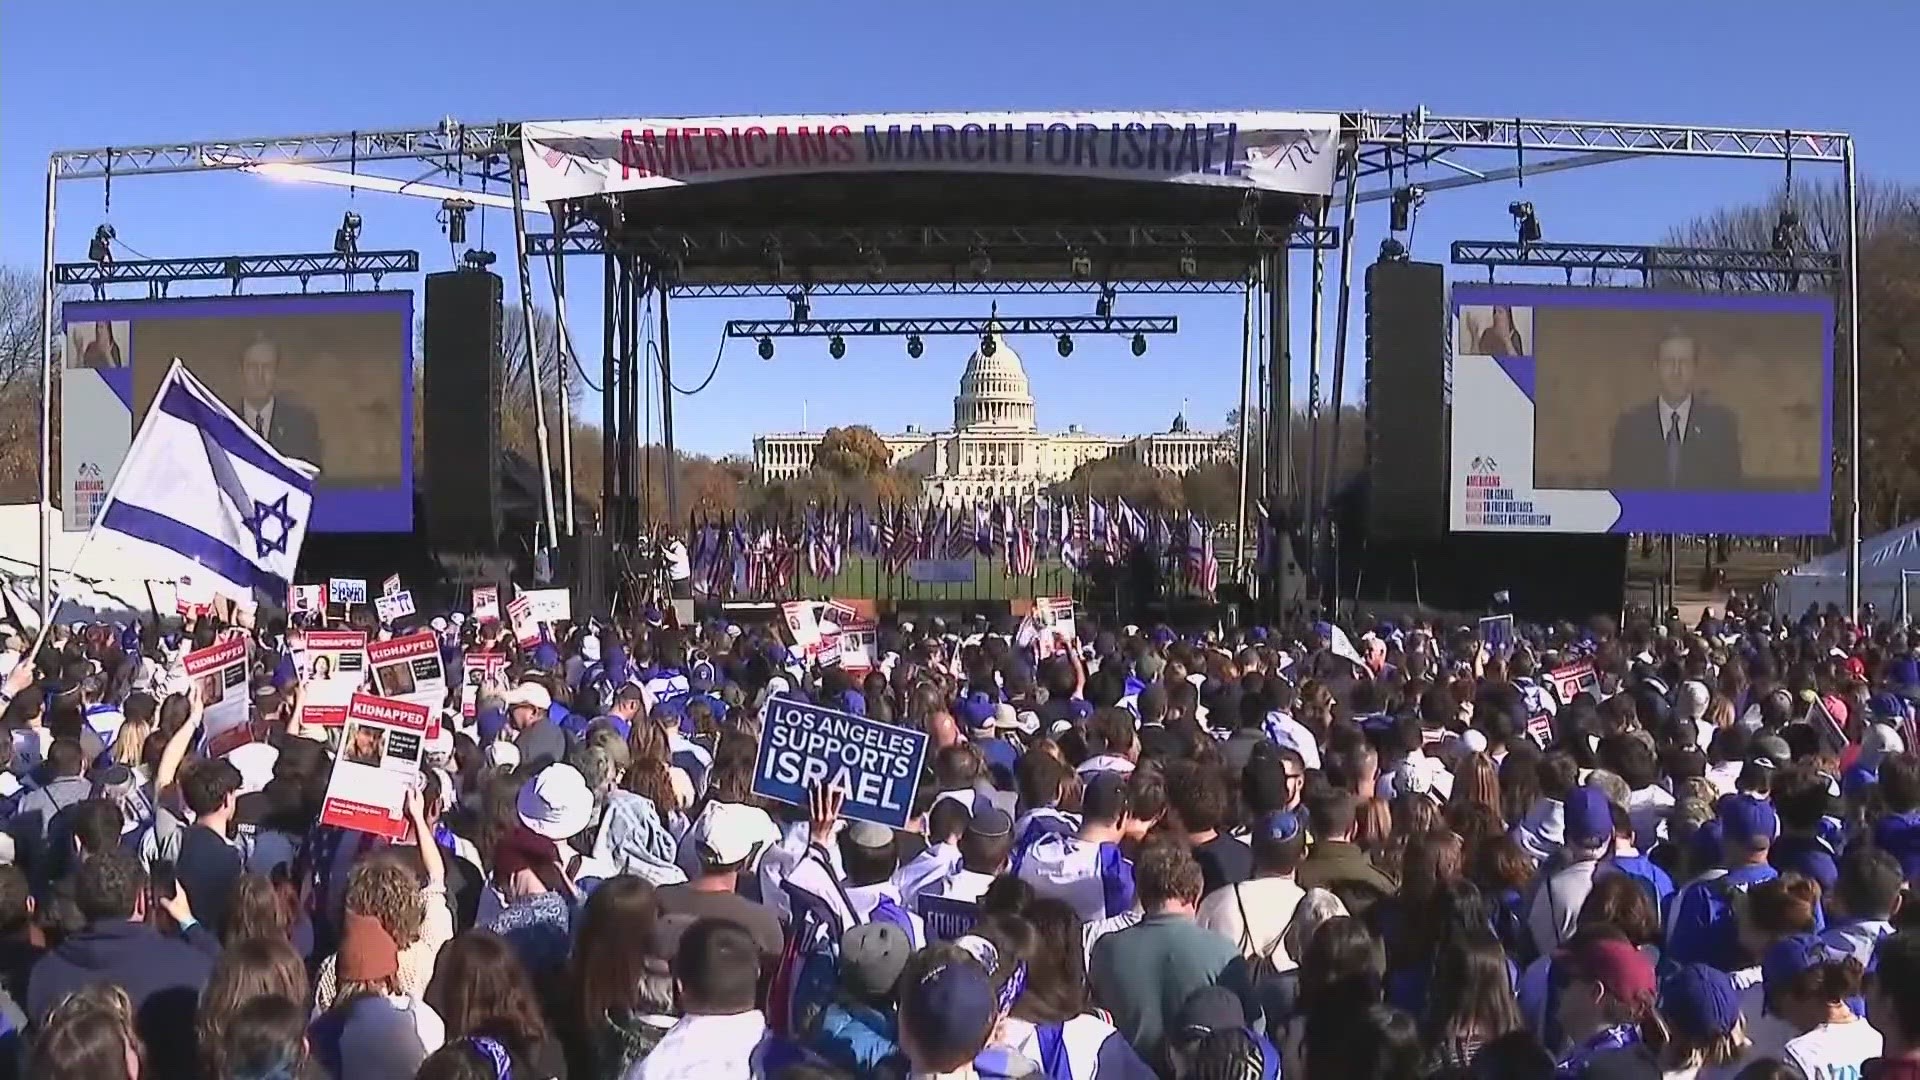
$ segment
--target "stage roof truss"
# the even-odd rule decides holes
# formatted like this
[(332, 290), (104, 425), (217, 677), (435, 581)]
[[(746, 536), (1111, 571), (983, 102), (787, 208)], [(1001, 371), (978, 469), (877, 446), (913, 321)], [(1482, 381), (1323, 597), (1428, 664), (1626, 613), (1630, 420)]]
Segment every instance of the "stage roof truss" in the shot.
[(733, 320), (726, 323), (725, 336), (732, 338), (789, 337), (835, 337), (980, 336), (995, 333), (1006, 335), (1097, 335), (1172, 334), (1178, 331), (1177, 316), (1045, 316), (1039, 317), (989, 316), (971, 317), (869, 318), (788, 320)]
[(169, 283), (185, 281), (228, 281), (237, 295), (244, 280), (298, 278), (304, 291), (310, 278), (370, 276), (377, 288), (383, 276), (392, 273), (418, 273), (419, 252), (404, 250), (341, 253), (312, 253), (65, 263), (55, 265), (54, 282), (60, 286), (88, 286), (97, 299), (103, 297), (104, 289), (110, 285), (140, 282), (148, 283), (150, 295), (165, 296)]

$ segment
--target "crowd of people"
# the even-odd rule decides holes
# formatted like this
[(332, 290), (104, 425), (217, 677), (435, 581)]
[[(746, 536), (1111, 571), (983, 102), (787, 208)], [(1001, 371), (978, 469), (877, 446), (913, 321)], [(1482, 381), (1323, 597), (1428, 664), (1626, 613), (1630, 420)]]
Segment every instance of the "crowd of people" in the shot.
[[(870, 671), (811, 661), (765, 626), (673, 625), (651, 610), (627, 625), (555, 626), (525, 650), (493, 620), (432, 619), (449, 672), (476, 652), (507, 655), (505, 681), (481, 688), (471, 717), (452, 692), (393, 840), (319, 824), (339, 730), (312, 722), (296, 659), (303, 628), (190, 619), (185, 626), (57, 627), (33, 656), (17, 633), (1, 649), (0, 1069), (47, 1080), (498, 1080), (876, 1076), (1349, 1080), (1920, 1079), (1920, 907), (1902, 901), (1920, 866), (1920, 758), (1913, 743), (1920, 635), (1829, 611), (1787, 621), (1741, 610), (1688, 627), (1676, 617), (1520, 628), (1497, 643), (1431, 620), (1201, 631), (1080, 623), (1072, 641), (1013, 621), (883, 618)], [(804, 806), (755, 794), (763, 717), (777, 698), (922, 731), (929, 747), (904, 828), (853, 819), (845, 790), (814, 786)], [(235, 632), (253, 639), (255, 740), (208, 757), (198, 690), (179, 657)], [(1547, 674), (1577, 662), (1593, 672), (1576, 693)]]

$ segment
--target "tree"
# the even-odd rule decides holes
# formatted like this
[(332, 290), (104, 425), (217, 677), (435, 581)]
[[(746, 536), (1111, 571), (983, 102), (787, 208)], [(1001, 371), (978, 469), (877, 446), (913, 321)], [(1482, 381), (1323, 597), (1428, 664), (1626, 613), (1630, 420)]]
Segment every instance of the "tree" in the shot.
[[(1912, 421), (1920, 412), (1920, 186), (1866, 182), (1859, 190), (1861, 442), (1862, 531), (1867, 534), (1894, 526), (1912, 516), (1920, 494), (1920, 427)], [(1753, 274), (1735, 279), (1678, 273), (1656, 275), (1654, 284), (1669, 287), (1831, 292), (1842, 309), (1836, 344), (1833, 469), (1837, 491), (1845, 481), (1846, 394), (1845, 335), (1843, 278)], [(1770, 249), (1784, 190), (1761, 202), (1725, 208), (1672, 229), (1667, 242), (1680, 245), (1753, 250)], [(1798, 245), (1802, 250), (1844, 251), (1847, 239), (1844, 194), (1837, 182), (1796, 190), (1793, 205), (1801, 224)], [(1844, 531), (1845, 502), (1835, 499), (1835, 533)]]
[[(1179, 482), (1182, 500), (1187, 509), (1204, 518), (1214, 521), (1230, 521), (1235, 519), (1239, 508), (1240, 469), (1236, 462), (1223, 458), (1196, 467), (1181, 475)], [(1257, 497), (1259, 493), (1253, 492), (1250, 497)]]
[(886, 472), (891, 467), (892, 455), (884, 440), (867, 425), (852, 425), (845, 427), (830, 427), (816, 446), (811, 468), (815, 472), (849, 480), (867, 477)]
[(1173, 473), (1148, 466), (1129, 453), (1120, 452), (1086, 462), (1076, 468), (1067, 480), (1052, 485), (1049, 492), (1054, 498), (1079, 501), (1090, 498), (1100, 500), (1124, 499), (1137, 510), (1177, 511), (1183, 507), (1180, 482)]

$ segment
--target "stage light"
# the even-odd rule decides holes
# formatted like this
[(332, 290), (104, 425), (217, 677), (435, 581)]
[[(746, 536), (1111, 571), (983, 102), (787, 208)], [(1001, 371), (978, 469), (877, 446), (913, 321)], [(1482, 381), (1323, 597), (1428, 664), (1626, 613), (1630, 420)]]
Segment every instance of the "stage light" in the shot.
[(990, 274), (992, 266), (991, 258), (983, 248), (974, 248), (970, 257), (970, 266), (972, 271), (977, 277), (984, 278)]
[(1396, 238), (1390, 236), (1382, 240), (1379, 250), (1379, 261), (1388, 262), (1407, 261), (1409, 257), (1406, 247)]
[(336, 230), (333, 245), (334, 252), (340, 254), (349, 254), (357, 252), (362, 223), (362, 218), (356, 212), (349, 210), (344, 213), (340, 226)]
[(462, 261), (469, 270), (478, 271), (484, 271), (496, 261), (496, 254), (486, 249), (470, 249), (462, 254)]
[(764, 360), (772, 360), (775, 351), (774, 344), (770, 336), (762, 335), (758, 340), (757, 349), (759, 357)]
[(1095, 304), (1095, 317), (1103, 319), (1111, 319), (1113, 315), (1115, 296), (1114, 289), (1110, 286), (1105, 286)]
[(102, 223), (96, 229), (88, 248), (88, 260), (98, 264), (104, 264), (113, 262), (112, 244), (117, 235), (112, 225)]
[(803, 322), (810, 321), (810, 303), (805, 293), (796, 290), (787, 297), (791, 306), (791, 319), (795, 322)]
[(907, 352), (910, 358), (917, 359), (921, 358), (924, 352), (924, 342), (919, 334), (910, 334), (907, 339), (906, 346)]
[(1791, 206), (1783, 206), (1772, 231), (1772, 249), (1778, 252), (1790, 252), (1794, 249), (1799, 222), (1797, 214)]
[(1084, 251), (1076, 250), (1072, 254), (1070, 261), (1070, 274), (1076, 279), (1082, 279), (1092, 276), (1092, 260)]
[(1063, 358), (1069, 357), (1073, 350), (1073, 342), (1070, 334), (1062, 333), (1057, 336), (1056, 345), (1058, 354)]
[(1131, 352), (1135, 357), (1143, 356), (1147, 350), (1147, 343), (1145, 335), (1136, 331), (1131, 340)]
[(837, 360), (844, 358), (846, 351), (846, 344), (843, 336), (836, 334), (830, 338), (829, 347), (830, 356)]
[(997, 352), (997, 346), (992, 333), (984, 333), (981, 337), (979, 349), (981, 356), (990, 358)]
[(1390, 231), (1401, 232), (1410, 230), (1414, 211), (1423, 203), (1424, 191), (1421, 187), (1414, 186), (1393, 189), (1390, 207)]
[(1518, 241), (1523, 245), (1538, 242), (1543, 234), (1532, 202), (1514, 202), (1509, 204), (1509, 213), (1515, 220)]
[(1191, 279), (1198, 275), (1197, 261), (1191, 249), (1187, 249), (1182, 251), (1178, 258), (1178, 269), (1181, 277)]
[(462, 198), (448, 198), (441, 201), (441, 211), (437, 218), (442, 225), (451, 245), (461, 245), (467, 243), (466, 215), (475, 208), (474, 201)]

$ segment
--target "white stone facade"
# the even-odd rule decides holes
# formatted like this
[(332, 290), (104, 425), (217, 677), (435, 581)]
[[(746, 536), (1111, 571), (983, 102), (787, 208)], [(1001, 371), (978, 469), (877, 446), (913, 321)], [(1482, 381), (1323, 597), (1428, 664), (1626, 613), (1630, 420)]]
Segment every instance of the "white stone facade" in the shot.
[[(935, 504), (962, 504), (1027, 496), (1068, 477), (1083, 463), (1115, 454), (1130, 455), (1150, 466), (1178, 474), (1218, 459), (1232, 457), (1231, 440), (1220, 434), (1190, 431), (1182, 412), (1165, 433), (1118, 437), (1089, 434), (1076, 426), (1061, 434), (1038, 431), (1035, 405), (1019, 355), (995, 332), (991, 356), (977, 348), (969, 358), (953, 403), (953, 429), (927, 433), (910, 424), (903, 433), (881, 435), (892, 453), (892, 464), (923, 476), (925, 499)], [(809, 472), (822, 432), (760, 434), (753, 441), (757, 473), (766, 482), (795, 478)]]

